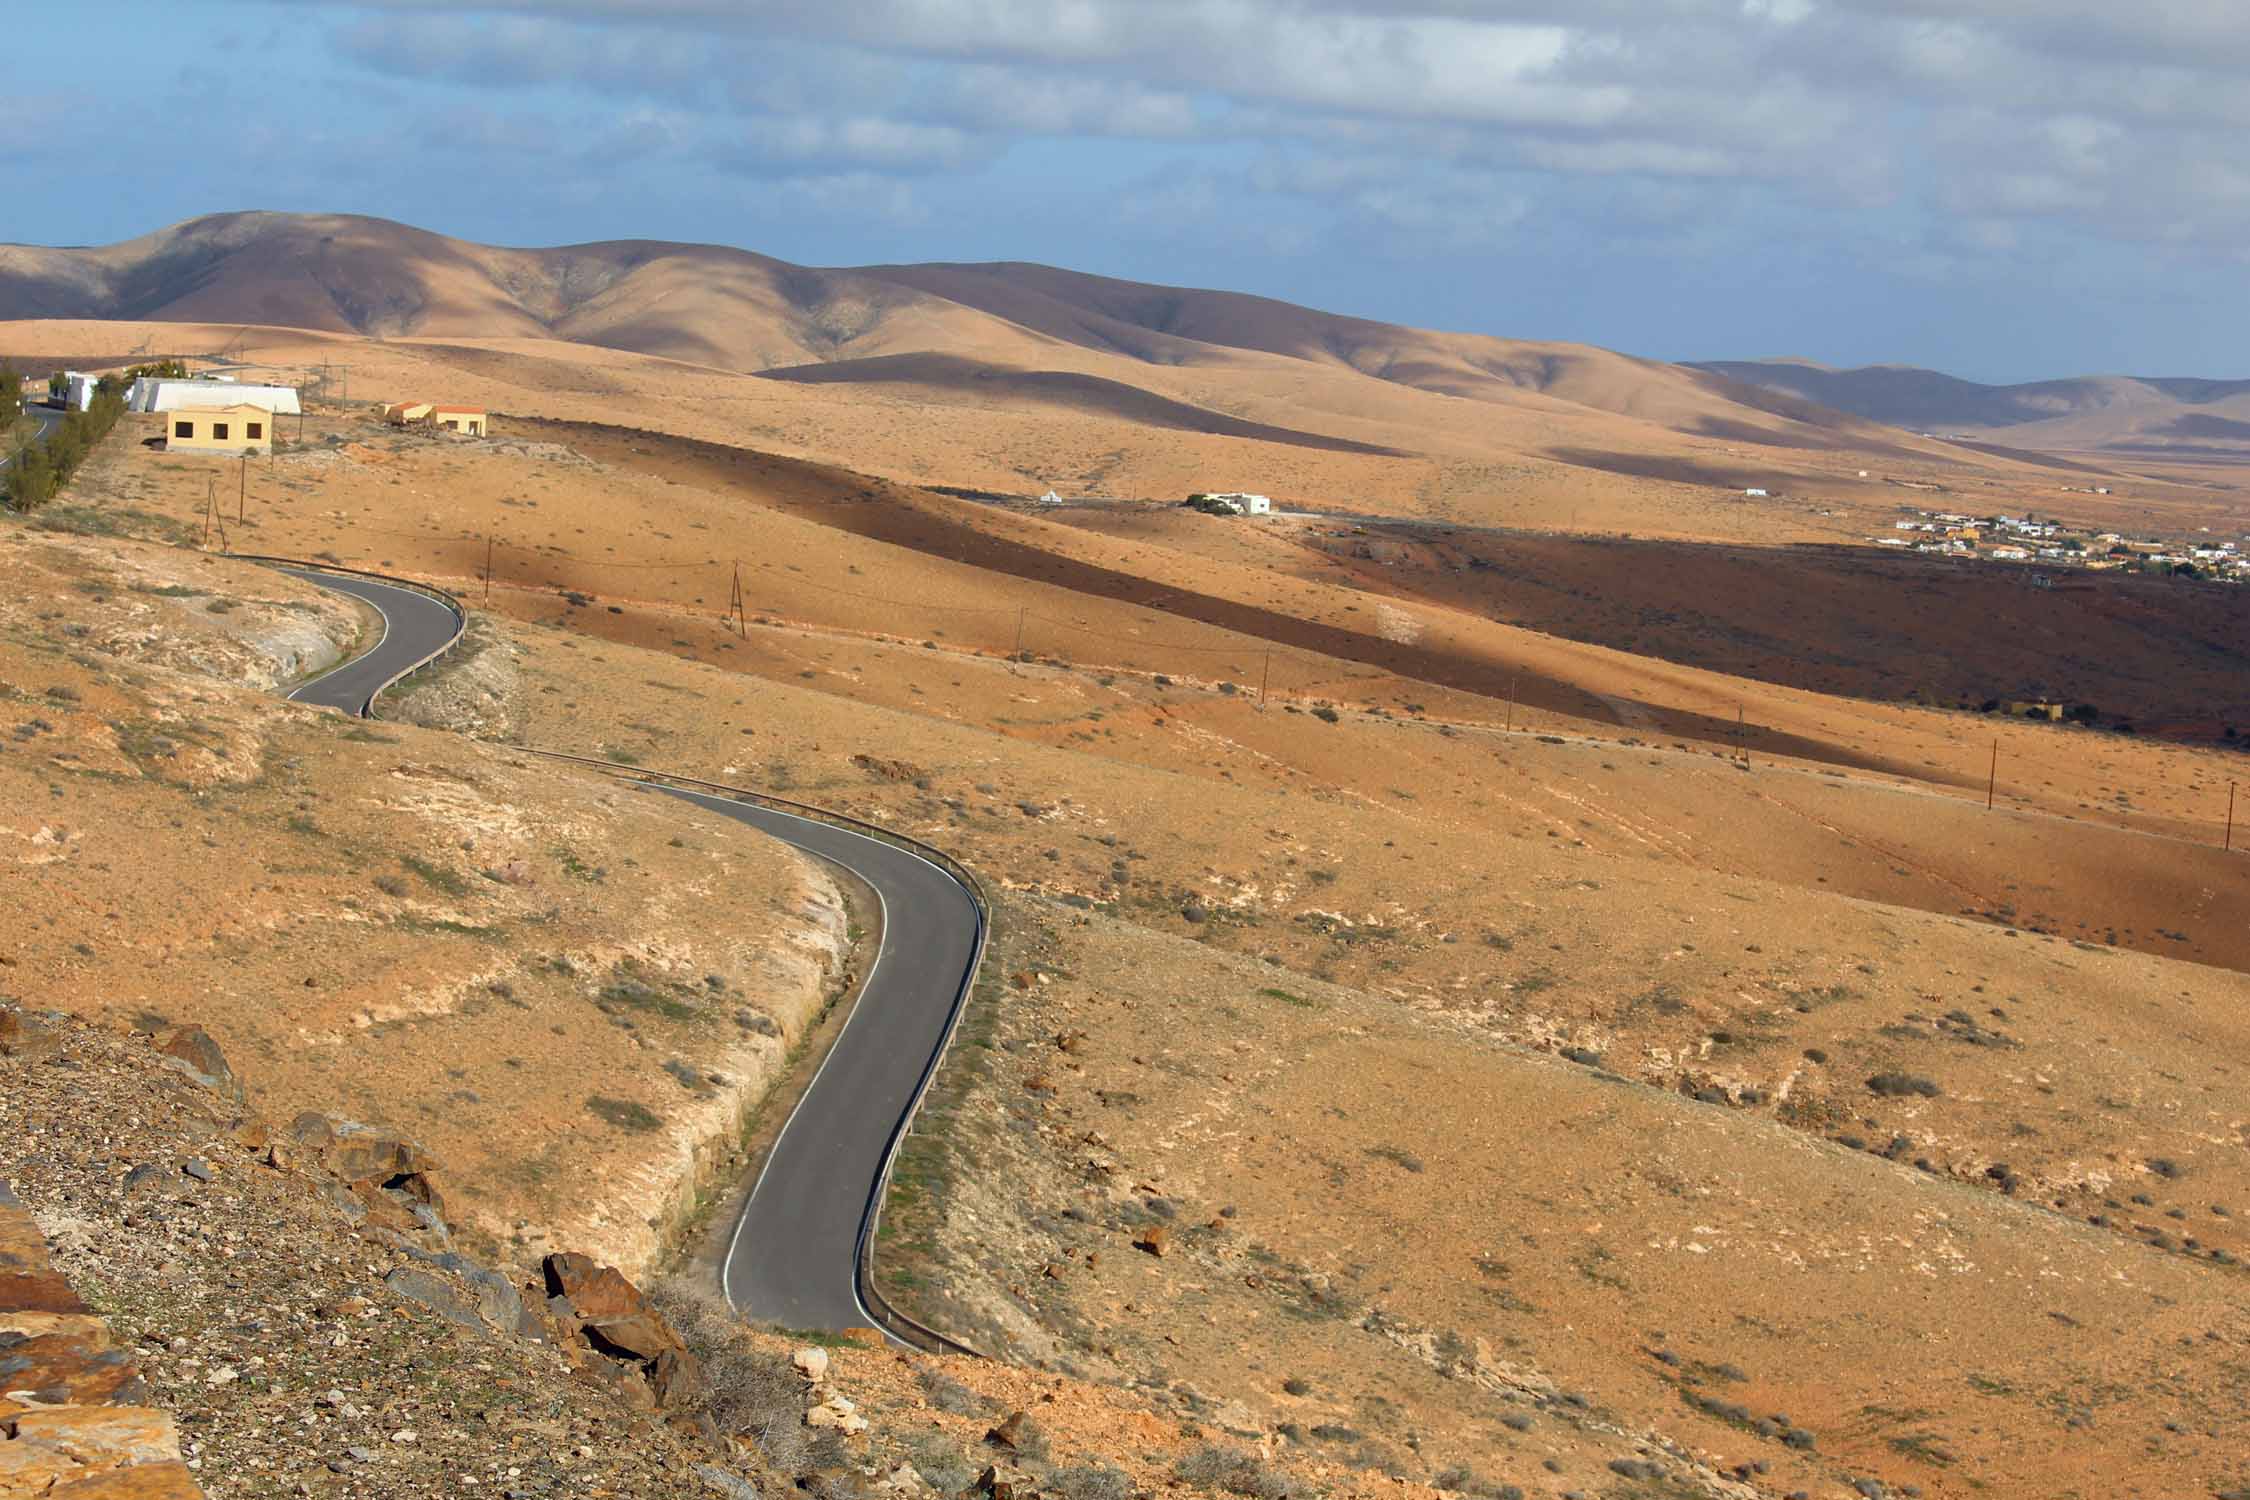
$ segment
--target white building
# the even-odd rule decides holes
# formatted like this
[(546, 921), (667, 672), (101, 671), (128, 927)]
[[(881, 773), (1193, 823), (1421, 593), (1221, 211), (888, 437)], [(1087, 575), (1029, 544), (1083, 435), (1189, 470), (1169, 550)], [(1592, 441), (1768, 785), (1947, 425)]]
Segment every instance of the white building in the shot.
[(1238, 514), (1251, 515), (1266, 515), (1272, 513), (1272, 500), (1264, 495), (1239, 492), (1211, 493), (1208, 498), (1231, 506)]
[(65, 383), (64, 404), (67, 410), (84, 411), (89, 409), (99, 377), (73, 371), (65, 371)]
[(135, 412), (164, 412), (185, 408), (243, 405), (257, 406), (272, 414), (300, 414), (301, 408), (295, 387), (188, 379), (161, 379), (143, 376), (135, 381), (128, 396), (128, 409)]
[(1764, 488), (1748, 488), (1743, 491), (1746, 498), (1769, 498), (1769, 491)]
[(1051, 489), (1040, 496), (1039, 503), (1043, 505), (1059, 505), (1063, 503), (1062, 499), (1057, 492)]

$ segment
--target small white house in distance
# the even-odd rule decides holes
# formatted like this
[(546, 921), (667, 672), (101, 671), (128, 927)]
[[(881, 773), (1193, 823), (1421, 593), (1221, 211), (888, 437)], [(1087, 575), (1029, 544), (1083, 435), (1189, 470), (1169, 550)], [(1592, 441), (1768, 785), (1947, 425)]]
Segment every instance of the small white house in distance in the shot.
[(99, 377), (73, 371), (65, 371), (64, 405), (67, 410), (84, 411), (89, 410)]
[(1769, 491), (1764, 488), (1748, 488), (1743, 491), (1746, 498), (1769, 498)]
[(1043, 505), (1060, 505), (1064, 502), (1057, 492), (1051, 489), (1040, 496), (1039, 503)]
[(1209, 499), (1231, 505), (1239, 515), (1266, 515), (1272, 513), (1272, 501), (1268, 496), (1239, 492), (1211, 493)]
[(136, 380), (128, 396), (128, 409), (135, 412), (165, 412), (187, 408), (204, 408), (243, 405), (256, 406), (272, 414), (297, 414), (302, 411), (295, 387), (246, 384), (203, 380), (142, 377)]

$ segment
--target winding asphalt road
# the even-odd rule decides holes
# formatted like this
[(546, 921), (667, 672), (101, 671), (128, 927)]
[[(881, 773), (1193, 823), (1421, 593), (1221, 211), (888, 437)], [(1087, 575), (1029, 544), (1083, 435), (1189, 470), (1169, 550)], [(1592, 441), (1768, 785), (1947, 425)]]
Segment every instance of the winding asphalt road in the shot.
[(460, 634), (462, 622), (454, 612), (430, 596), (377, 580), (282, 566), (277, 571), (368, 604), (380, 615), (384, 629), (373, 647), (324, 674), (302, 684), (287, 695), (291, 701), (338, 708), (353, 716), (366, 717), (376, 694), (398, 676), (443, 649)]
[[(722, 1271), (722, 1288), (737, 1311), (794, 1328), (880, 1327), (860, 1297), (858, 1271), (891, 1157), (935, 1069), (968, 991), (983, 919), (971, 892), (941, 867), (903, 848), (833, 825), (708, 794), (664, 787), (655, 788), (849, 869), (876, 891), (882, 907), (882, 936), (875, 961), (831, 1051), (770, 1152), (734, 1230)], [(362, 600), (383, 615), (385, 630), (373, 649), (291, 692), (290, 699), (365, 715), (381, 688), (455, 639), (461, 626), (452, 611), (427, 595), (370, 579), (282, 567), (295, 578)]]
[[(31, 442), (43, 444), (63, 420), (65, 413), (60, 410), (37, 405), (27, 405), (22, 409), (38, 426)], [(0, 470), (6, 469), (13, 460), (13, 455), (0, 455)]]

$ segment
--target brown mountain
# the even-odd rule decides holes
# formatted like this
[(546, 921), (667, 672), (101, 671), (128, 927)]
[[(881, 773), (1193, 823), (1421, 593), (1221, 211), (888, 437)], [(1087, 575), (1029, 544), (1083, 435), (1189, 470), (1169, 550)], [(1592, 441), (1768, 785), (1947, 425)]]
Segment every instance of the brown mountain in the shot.
[[(86, 248), (0, 246), (0, 320), (51, 318), (274, 325), (385, 338), (562, 339), (803, 381), (817, 365), (825, 381), (919, 382), (933, 389), (1112, 410), (1198, 431), (1228, 431), (1226, 413), (1180, 409), (1162, 371), (1317, 368), (1333, 376), (1362, 376), (1409, 390), (1545, 412), (1592, 409), (1643, 420), (1691, 437), (1809, 449), (1887, 447), (1897, 436), (1750, 382), (1593, 348), (1427, 331), (1331, 314), (1247, 294), (1151, 286), (1024, 263), (814, 269), (727, 247), (631, 240), (531, 250), (480, 245), (365, 216), (245, 212), (205, 216), (114, 245)], [(1070, 374), (1071, 381), (1025, 381), (1026, 372)]]
[(2010, 385), (1981, 384), (1907, 365), (1835, 369), (1799, 360), (1697, 362), (1692, 368), (1818, 404), (1871, 421), (1932, 433), (1998, 437), (2015, 447), (2233, 458), (2250, 457), (2250, 380), (2092, 376)]

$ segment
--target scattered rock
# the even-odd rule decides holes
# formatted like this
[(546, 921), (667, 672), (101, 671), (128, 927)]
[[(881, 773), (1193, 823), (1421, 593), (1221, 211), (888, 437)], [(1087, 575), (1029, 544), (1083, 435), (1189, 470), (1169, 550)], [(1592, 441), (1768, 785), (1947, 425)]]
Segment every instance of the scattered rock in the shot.
[(1152, 1256), (1161, 1258), (1167, 1254), (1170, 1236), (1167, 1228), (1161, 1224), (1144, 1229), (1132, 1242), (1133, 1246)]
[(200, 1026), (175, 1027), (157, 1046), (165, 1061), (164, 1065), (204, 1087), (220, 1093), (239, 1103), (245, 1098), (245, 1091), (218, 1045)]
[(34, 1060), (45, 1058), (59, 1051), (60, 1044), (52, 1029), (12, 1007), (0, 1007), (0, 1056), (16, 1057)]
[(830, 1364), (830, 1357), (826, 1351), (816, 1346), (809, 1346), (796, 1350), (792, 1356), (792, 1365), (809, 1383), (817, 1385), (826, 1377)]
[(853, 1403), (838, 1395), (832, 1395), (824, 1401), (810, 1408), (805, 1414), (804, 1423), (807, 1427), (838, 1431), (848, 1434), (866, 1431), (869, 1425), (866, 1419), (858, 1415)]

